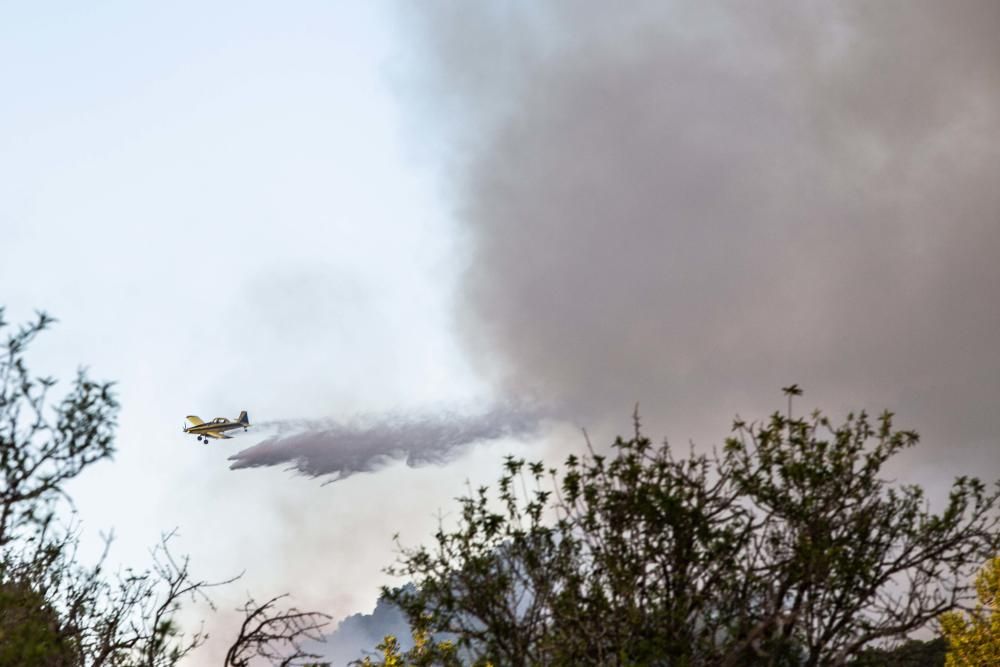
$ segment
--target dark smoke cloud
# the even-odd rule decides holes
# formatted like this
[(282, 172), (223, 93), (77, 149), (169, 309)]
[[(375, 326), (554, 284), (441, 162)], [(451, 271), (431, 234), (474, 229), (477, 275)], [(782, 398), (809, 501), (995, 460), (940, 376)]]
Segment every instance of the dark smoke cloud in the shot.
[(325, 641), (312, 646), (310, 650), (321, 655), (333, 665), (347, 665), (365, 655), (371, 654), (374, 647), (384, 640), (387, 635), (394, 635), (399, 643), (400, 650), (406, 651), (413, 645), (411, 628), (401, 610), (386, 599), (380, 596), (372, 613), (359, 613), (349, 616), (339, 623), (336, 629), (326, 637)]
[(329, 420), (289, 420), (259, 424), (260, 428), (276, 428), (277, 434), (230, 457), (232, 469), (286, 465), (302, 474), (312, 477), (331, 475), (334, 481), (361, 472), (373, 471), (392, 460), (403, 459), (411, 466), (445, 462), (462, 448), (474, 443), (506, 437), (527, 437), (539, 428), (540, 414), (536, 410), (504, 405), (484, 414), (470, 415), (447, 412), (438, 413), (360, 417), (348, 422)]
[(780, 405), (779, 387), (795, 382), (806, 386), (805, 406), (895, 408), (905, 424), (919, 428), (938, 459), (959, 450), (987, 461), (1000, 473), (995, 416), (1000, 396), (1000, 4), (992, 0), (950, 2), (903, 0), (895, 2), (627, 3), (422, 4), (408, 19), (425, 66), (410, 83), (438, 113), (436, 149), (446, 157), (457, 218), (468, 241), (468, 267), (461, 281), (459, 319), (468, 351), (506, 390), (566, 402), (578, 423), (593, 425), (612, 418), (620, 426), (634, 400), (681, 438), (726, 424), (735, 411), (755, 415)]

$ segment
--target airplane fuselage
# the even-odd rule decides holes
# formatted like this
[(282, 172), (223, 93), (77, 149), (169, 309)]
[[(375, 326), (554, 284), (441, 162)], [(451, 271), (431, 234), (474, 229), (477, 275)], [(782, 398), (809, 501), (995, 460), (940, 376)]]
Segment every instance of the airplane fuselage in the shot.
[(223, 439), (227, 439), (232, 436), (224, 435), (226, 431), (242, 428), (246, 430), (250, 425), (246, 411), (243, 411), (236, 420), (231, 420), (223, 417), (219, 417), (209, 422), (203, 422), (198, 416), (190, 415), (186, 418), (192, 424), (183, 428), (185, 433), (192, 433), (197, 435), (200, 441), (203, 437), (207, 443), (208, 438)]
[(243, 425), (226, 419), (223, 423), (215, 422), (209, 422), (199, 425), (185, 428), (185, 432), (192, 433), (224, 432), (230, 430), (244, 427)]

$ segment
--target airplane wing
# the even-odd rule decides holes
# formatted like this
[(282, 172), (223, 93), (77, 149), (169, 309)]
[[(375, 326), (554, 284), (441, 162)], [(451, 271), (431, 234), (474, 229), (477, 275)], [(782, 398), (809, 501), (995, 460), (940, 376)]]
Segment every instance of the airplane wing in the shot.
[(204, 423), (198, 416), (190, 415), (185, 418), (189, 420), (195, 427)]
[(201, 435), (218, 439), (231, 439), (231, 437), (219, 431), (206, 431), (201, 433)]

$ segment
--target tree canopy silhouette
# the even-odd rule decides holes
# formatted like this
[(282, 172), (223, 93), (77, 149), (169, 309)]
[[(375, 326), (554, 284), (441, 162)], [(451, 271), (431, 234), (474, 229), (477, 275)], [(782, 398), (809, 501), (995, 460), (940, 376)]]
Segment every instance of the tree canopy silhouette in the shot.
[[(175, 557), (170, 550), (171, 532), (152, 551), (152, 566), (143, 570), (126, 570), (110, 576), (103, 570), (108, 548), (97, 564), (87, 567), (77, 560), (78, 528), (59, 519), (70, 500), (64, 485), (93, 464), (112, 457), (118, 405), (111, 383), (94, 381), (81, 369), (65, 395), (51, 403), (48, 396), (56, 383), (53, 378), (32, 376), (24, 355), (33, 340), (55, 320), (41, 312), (36, 319), (9, 333), (0, 351), (0, 665), (30, 667), (172, 667), (206, 641), (207, 635), (200, 629), (186, 633), (177, 621), (182, 604), (198, 596), (207, 601), (206, 589), (235, 581), (209, 582), (192, 576), (188, 557)], [(251, 619), (267, 621), (261, 625), (244, 624), (230, 651), (233, 666), (244, 665), (253, 654), (280, 665), (304, 665), (306, 659), (316, 657), (300, 647), (302, 640), (321, 640), (325, 614), (275, 609), (276, 598), (259, 606), (251, 598), (241, 610)], [(0, 309), (0, 333), (9, 328)]]
[[(430, 545), (404, 549), (389, 571), (418, 585), (382, 590), (421, 632), (452, 634), (469, 660), (516, 666), (539, 664), (781, 665), (845, 664), (871, 646), (895, 643), (970, 599), (969, 574), (1000, 546), (997, 511), (999, 494), (974, 477), (958, 477), (940, 514), (930, 512), (921, 487), (887, 482), (882, 469), (888, 460), (919, 442), (916, 432), (895, 428), (889, 412), (872, 421), (865, 412), (849, 414), (837, 425), (818, 411), (804, 417), (793, 416), (790, 403), (787, 413), (777, 412), (759, 423), (737, 419), (720, 452), (678, 456), (666, 442), (656, 447), (641, 431), (637, 415), (632, 437), (616, 439), (612, 453), (569, 457), (561, 470), (509, 457), (494, 495), (484, 486), (460, 499), (461, 517), (453, 528), (440, 527)], [(790, 399), (802, 393), (794, 384), (784, 390)]]

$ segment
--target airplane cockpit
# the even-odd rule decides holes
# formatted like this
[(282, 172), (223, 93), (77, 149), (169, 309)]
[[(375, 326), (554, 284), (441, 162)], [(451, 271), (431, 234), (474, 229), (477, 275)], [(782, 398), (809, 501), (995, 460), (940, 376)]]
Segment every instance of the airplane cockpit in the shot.
[(228, 419), (227, 419), (223, 417), (218, 417), (220, 418), (215, 418), (212, 423), (219, 423), (219, 424), (228, 422)]

